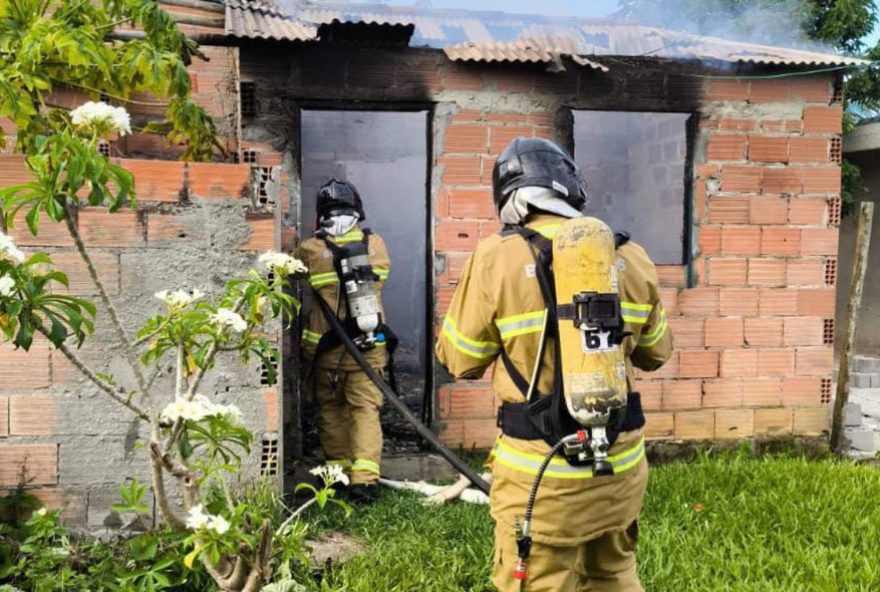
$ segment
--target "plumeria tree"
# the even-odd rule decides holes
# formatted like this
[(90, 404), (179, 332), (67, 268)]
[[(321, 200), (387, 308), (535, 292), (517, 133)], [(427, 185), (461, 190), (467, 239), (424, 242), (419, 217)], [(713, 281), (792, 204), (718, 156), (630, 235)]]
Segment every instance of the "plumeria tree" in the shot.
[[(302, 508), (273, 529), (262, 508), (244, 503), (234, 488), (253, 439), (235, 406), (218, 404), (199, 390), (220, 356), (236, 356), (244, 365), (260, 359), (269, 371), (269, 382), (275, 383), (278, 352), (264, 335), (267, 323), (279, 318), (293, 319), (299, 304), (284, 291), (291, 277), (306, 272), (302, 262), (278, 252), (261, 255), (257, 267), (229, 280), (217, 293), (203, 293), (194, 286), (170, 286), (156, 294), (157, 311), (133, 336), (128, 333), (79, 230), (78, 213), (81, 207), (104, 208), (111, 212), (136, 206), (135, 181), (130, 173), (100, 154), (96, 144), (107, 137), (132, 133), (131, 118), (123, 106), (135, 92), (147, 92), (168, 100), (167, 119), (151, 127), (186, 145), (185, 158), (212, 158), (216, 141), (212, 119), (191, 100), (186, 61), (199, 57), (198, 47), (185, 37), (154, 0), (1, 0), (0, 5), (0, 116), (9, 118), (18, 126), (17, 149), (23, 152), (32, 181), (0, 189), (0, 222), (38, 234), (42, 220), (65, 225), (98, 293), (98, 303), (64, 293), (69, 280), (46, 253), (24, 253), (7, 234), (0, 232), (0, 335), (20, 349), (28, 350), (39, 333), (104, 394), (114, 400), (145, 425), (145, 449), (159, 519), (175, 530), (189, 531), (187, 565), (199, 559), (223, 591), (258, 591), (269, 580), (274, 564), (291, 556), (301, 528), (296, 520)], [(131, 370), (130, 384), (89, 365), (79, 349), (92, 333), (97, 314), (107, 317), (118, 349)], [(91, 100), (71, 111), (53, 105), (52, 91), (60, 87), (79, 89), (94, 98), (109, 97), (116, 105)], [(145, 512), (146, 487), (135, 481), (122, 488), (123, 502), (115, 507), (119, 512)], [(323, 506), (336, 501), (333, 486), (345, 477), (325, 468), (311, 504)], [(155, 369), (173, 360), (173, 387), (157, 387)], [(116, 36), (116, 27), (135, 25), (143, 35)]]

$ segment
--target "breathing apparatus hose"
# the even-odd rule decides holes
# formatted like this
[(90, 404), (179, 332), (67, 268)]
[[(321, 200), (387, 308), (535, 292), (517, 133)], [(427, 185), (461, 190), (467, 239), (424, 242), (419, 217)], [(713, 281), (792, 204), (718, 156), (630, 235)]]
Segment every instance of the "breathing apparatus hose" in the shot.
[(490, 489), (489, 484), (472, 470), (465, 462), (443, 444), (434, 433), (417, 418), (391, 388), (367, 362), (362, 353), (348, 335), (340, 321), (320, 295), (315, 292), (315, 298), (321, 307), (324, 316), (348, 352), (368, 377), (383, 394), (386, 400), (390, 401), (397, 411), (415, 428), (419, 435), (429, 442), (453, 467), (466, 477), (479, 489), (488, 496)]
[(538, 491), (545, 472), (552, 459), (566, 444), (583, 438), (582, 431), (562, 439), (553, 446), (540, 465), (530, 491), (522, 524), (518, 526), (516, 538), (518, 557), (514, 570), (514, 578), (520, 580), (526, 580), (528, 573), (528, 561), (532, 543), (532, 539), (530, 534), (531, 522)]

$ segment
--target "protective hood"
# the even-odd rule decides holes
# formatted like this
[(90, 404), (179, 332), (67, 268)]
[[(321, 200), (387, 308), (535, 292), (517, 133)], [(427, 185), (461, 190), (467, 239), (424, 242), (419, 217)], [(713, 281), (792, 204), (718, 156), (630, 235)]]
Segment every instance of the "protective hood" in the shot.
[(537, 210), (570, 218), (582, 217), (584, 213), (571, 206), (558, 192), (548, 188), (535, 186), (529, 186), (515, 189), (500, 211), (499, 216), (502, 224), (521, 225), (529, 214)]
[(321, 219), (321, 226), (327, 233), (335, 237), (342, 236), (351, 230), (358, 222), (360, 218), (357, 214), (339, 214), (325, 217)]

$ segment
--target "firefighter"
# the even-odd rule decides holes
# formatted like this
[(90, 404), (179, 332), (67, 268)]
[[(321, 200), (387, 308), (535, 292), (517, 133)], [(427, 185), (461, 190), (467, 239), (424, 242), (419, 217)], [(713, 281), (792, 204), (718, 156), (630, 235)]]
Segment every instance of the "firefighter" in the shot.
[[(540, 242), (549, 243), (563, 220), (584, 215), (587, 200), (586, 187), (571, 156), (554, 144), (544, 139), (516, 138), (502, 151), (493, 168), (493, 192), (496, 208), (505, 230), (482, 241), (465, 265), (435, 349), (442, 364), (457, 378), (479, 378), (494, 361), (493, 388), (502, 405), (499, 409), (500, 434), (487, 461), (492, 470), (491, 513), (496, 522), (493, 581), (500, 591), (642, 591), (636, 571), (635, 550), (638, 531), (637, 520), (646, 488), (648, 473), (642, 429), (644, 421), (639, 394), (633, 391), (634, 369), (654, 371), (671, 356), (672, 338), (659, 295), (656, 268), (645, 251), (622, 233), (616, 234), (618, 291), (625, 330), (630, 333), (621, 343), (626, 359), (627, 406), (624, 418), (608, 430), (612, 444), (609, 454), (614, 476), (593, 476), (591, 466), (575, 466), (560, 456), (553, 457), (541, 483), (531, 523), (531, 551), (527, 573), (515, 573), (520, 552), (517, 532), (540, 461), (550, 452), (553, 433), (532, 414), (539, 407), (526, 407), (526, 390), (534, 381), (537, 401), (552, 403), (562, 388), (553, 389), (556, 358), (552, 327), (544, 327), (546, 302), (536, 274)], [(543, 335), (547, 337), (541, 359), (536, 361)], [(549, 273), (566, 273), (561, 268)]]
[[(393, 343), (390, 331), (382, 322), (381, 288), (390, 271), (390, 259), (384, 242), (380, 236), (361, 226), (365, 216), (361, 199), (354, 184), (332, 178), (320, 188), (317, 195), (317, 231), (313, 237), (303, 242), (296, 254), (308, 265), (310, 286), (343, 323), (349, 336), (358, 346), (371, 366), (381, 372), (388, 363), (388, 348)], [(383, 401), (381, 393), (343, 347), (339, 338), (331, 329), (318, 302), (312, 302), (302, 335), (303, 353), (310, 367), (306, 376), (319, 407), (318, 435), (327, 463), (342, 466), (350, 476), (347, 494), (351, 501), (369, 503), (376, 499), (383, 439), (379, 411)]]

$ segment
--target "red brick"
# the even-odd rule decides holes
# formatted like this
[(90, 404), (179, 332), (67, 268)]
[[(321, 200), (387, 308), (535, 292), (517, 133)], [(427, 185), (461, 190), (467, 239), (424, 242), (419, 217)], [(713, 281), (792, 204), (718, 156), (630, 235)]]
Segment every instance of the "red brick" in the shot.
[(748, 260), (748, 284), (756, 286), (784, 286), (786, 281), (786, 261), (783, 259), (769, 258), (752, 258)]
[(58, 480), (58, 465), (57, 461), (58, 453), (57, 445), (53, 444), (39, 445), (20, 445), (4, 444), (0, 449), (0, 486), (7, 487), (13, 487), (21, 484), (23, 476), (29, 486), (55, 485)]
[(438, 318), (442, 318), (448, 310), (454, 294), (455, 292), (455, 287), (439, 287), (437, 290), (436, 309)]
[(443, 87), (447, 89), (469, 91), (481, 90), (485, 87), (482, 75), (478, 71), (461, 68), (454, 68), (450, 66), (443, 73)]
[(717, 351), (694, 351), (686, 350), (680, 352), (678, 373), (680, 378), (713, 378), (719, 376), (719, 356)]
[(707, 88), (707, 99), (710, 101), (744, 101), (748, 100), (750, 92), (750, 83), (746, 80), (742, 80), (717, 78), (709, 80)]
[(668, 322), (674, 337), (675, 346), (678, 348), (703, 347), (704, 343), (704, 336), (703, 329), (704, 319), (680, 318), (670, 318)]
[(801, 242), (801, 230), (796, 228), (763, 228), (761, 236), (761, 254), (782, 256), (789, 255), (796, 255), (800, 252)]
[(41, 395), (14, 395), (9, 398), (9, 435), (16, 436), (31, 436), (48, 435), (53, 432), (56, 415), (56, 397)]
[(755, 409), (755, 436), (768, 435), (781, 435), (791, 433), (793, 424), (793, 410), (785, 408), (773, 408), (769, 409)]
[(803, 169), (803, 192), (809, 194), (839, 194), (841, 190), (841, 169), (837, 166), (831, 166), (829, 167), (808, 167)]
[(801, 406), (812, 406), (820, 404), (821, 396), (821, 377), (785, 377), (783, 380), (783, 404), (788, 407)]
[(775, 162), (784, 163), (788, 161), (788, 137), (772, 137), (756, 135), (749, 136), (748, 155), (749, 162)]
[(273, 388), (263, 391), (262, 395), (263, 399), (264, 423), (266, 431), (279, 431), (282, 427), (280, 421), (280, 409), (278, 395), (278, 390)]
[(453, 218), (463, 218), (494, 219), (496, 215), (495, 207), (490, 189), (480, 190), (450, 189), (448, 193), (449, 205), (449, 215)]
[(479, 235), (481, 241), (493, 235), (500, 233), (502, 229), (502, 227), (499, 221), (495, 219), (491, 220), (484, 220), (479, 223)]
[(749, 221), (750, 202), (748, 197), (733, 197), (723, 196), (721, 197), (714, 197), (709, 200), (709, 207), (708, 222), (711, 224), (747, 224)]
[(781, 404), (782, 400), (783, 378), (755, 378), (751, 379), (745, 379), (742, 386), (743, 390), (743, 404), (747, 406), (776, 406)]
[(744, 342), (748, 345), (753, 347), (762, 346), (779, 346), (783, 345), (783, 319), (773, 318), (746, 318), (744, 321)]
[(679, 296), (679, 310), (683, 316), (696, 317), (713, 317), (718, 315), (719, 305), (719, 292), (717, 288), (695, 288), (682, 290)]
[(645, 437), (650, 440), (663, 439), (667, 439), (672, 437), (674, 432), (674, 413), (645, 412), (646, 424), (644, 429)]
[(486, 121), (486, 116), (482, 111), (469, 109), (461, 109), (458, 113), (454, 114), (451, 120), (451, 125), (479, 123)]
[[(744, 325), (743, 318), (733, 317), (706, 318), (705, 325), (705, 345), (709, 347), (738, 347), (743, 345), (744, 335)], [(673, 333), (677, 346), (678, 344), (678, 332)]]
[(801, 290), (798, 292), (797, 305), (797, 314), (804, 316), (817, 316), (825, 318), (835, 317), (835, 303), (836, 293), (834, 288), (823, 288), (821, 289), (813, 289)]
[(715, 437), (719, 439), (734, 439), (750, 437), (754, 435), (754, 428), (755, 414), (753, 409), (717, 409), (715, 416)]
[(839, 228), (805, 228), (802, 230), (801, 253), (806, 256), (813, 255), (821, 255), (836, 256), (838, 252), (839, 232)]
[(150, 246), (157, 246), (164, 241), (188, 240), (187, 229), (183, 218), (177, 214), (169, 212), (149, 212), (147, 218), (147, 241)]
[(794, 409), (793, 431), (796, 435), (820, 435), (824, 434), (828, 431), (830, 424), (830, 415), (828, 407), (811, 407), (809, 408), (798, 408)]
[(667, 313), (670, 317), (679, 315), (678, 300), (678, 289), (667, 287), (661, 287), (659, 291), (660, 295), (660, 299)]
[(249, 251), (267, 251), (275, 248), (275, 223), (274, 216), (270, 216), (251, 217), (247, 221), (251, 231), (247, 241), (239, 249)]
[(784, 320), (784, 342), (786, 346), (819, 345), (823, 345), (823, 319), (818, 317), (791, 317)]
[(756, 254), (760, 251), (761, 233), (761, 228), (753, 226), (726, 226), (722, 228), (722, 243), (721, 250), (723, 255), (745, 255)]
[(487, 152), (489, 142), (489, 138), (488, 127), (484, 125), (456, 125), (447, 127), (444, 143), (444, 154), (478, 154)]
[(674, 379), (678, 378), (679, 358), (679, 352), (673, 351), (669, 359), (660, 369), (649, 373), (642, 372), (642, 374), (649, 374), (652, 379)]
[[(445, 185), (481, 185), (482, 160), (474, 156), (444, 156), (438, 160), (438, 164), (443, 167), (442, 182)], [(491, 166), (488, 173), (491, 179)]]
[(750, 203), (749, 220), (750, 224), (762, 224), (766, 225), (777, 224), (787, 224), (789, 215), (788, 208), (788, 200), (777, 196), (771, 197), (755, 197), (751, 198)]
[(457, 387), (450, 390), (450, 411), (448, 417), (451, 419), (462, 419), (493, 418), (495, 415), (495, 406), (491, 388), (487, 387), (477, 388), (467, 388)]
[(707, 150), (707, 157), (709, 161), (740, 161), (745, 159), (747, 143), (747, 136), (713, 134), (708, 141)]
[(438, 285), (457, 284), (466, 261), (470, 258), (470, 253), (452, 252), (447, 252), (443, 254), (445, 261), (445, 268), (443, 273), (438, 278)]
[(743, 397), (742, 382), (740, 378), (726, 378), (717, 380), (708, 380), (703, 383), (703, 407), (711, 408), (714, 407), (724, 407), (741, 406)]
[(772, 377), (776, 376), (781, 377), (792, 374), (794, 370), (795, 360), (795, 353), (793, 349), (762, 349), (758, 350), (758, 375), (762, 377)]
[(468, 221), (444, 219), (439, 222), (435, 228), (435, 249), (439, 251), (473, 251), (479, 240), (479, 223), (475, 221)]
[(685, 266), (679, 265), (657, 265), (656, 268), (659, 284), (666, 287), (679, 286), (683, 287), (685, 284), (685, 278), (686, 270)]
[(45, 387), (49, 385), (49, 348), (46, 342), (40, 339), (36, 339), (27, 353), (21, 349), (14, 349), (10, 342), (0, 342), (0, 390), (20, 390)]
[(502, 127), (494, 126), (489, 128), (489, 149), (490, 153), (495, 154), (500, 153), (507, 144), (514, 139), (521, 136), (528, 137), (533, 137), (532, 127), (520, 126), (506, 126)]
[(747, 260), (739, 258), (731, 258), (727, 259), (719, 258), (712, 258), (708, 260), (708, 285), (729, 286), (743, 285), (746, 283), (747, 269)]
[(718, 311), (721, 316), (750, 316), (758, 314), (758, 291), (754, 289), (722, 288), (719, 292), (719, 306)]
[(761, 189), (762, 168), (755, 166), (740, 166), (728, 165), (723, 167), (721, 177), (721, 187), (723, 192), (757, 192)]
[(803, 376), (830, 376), (833, 371), (834, 352), (831, 346), (823, 347), (800, 347), (796, 349), (796, 374)]
[(789, 141), (789, 161), (792, 163), (828, 164), (829, 160), (829, 142), (827, 138), (806, 136), (804, 137), (792, 137)]
[(145, 228), (136, 211), (126, 210), (121, 210), (111, 214), (102, 210), (90, 210), (80, 210), (78, 224), (79, 230), (86, 245), (90, 247), (115, 247), (142, 246), (145, 238)]
[(832, 85), (830, 78), (827, 76), (817, 76), (813, 75), (789, 79), (787, 82), (791, 92), (792, 99), (799, 99), (805, 102), (816, 103), (829, 103), (831, 99)]
[(133, 174), (135, 178), (135, 189), (138, 201), (143, 202), (155, 201), (162, 202), (179, 202), (184, 184), (184, 163), (179, 161), (148, 160), (134, 159), (118, 159), (117, 163)]
[(0, 438), (6, 438), (9, 434), (9, 397), (4, 396), (0, 396)]
[(699, 228), (698, 233), (698, 238), (701, 255), (711, 255), (720, 254), (721, 250), (721, 245), (722, 227), (716, 226), (704, 226)]
[(791, 200), (789, 206), (789, 223), (799, 225), (822, 225), (826, 224), (827, 218), (827, 207), (828, 203), (825, 198), (808, 198), (800, 197)]
[[(92, 295), (97, 294), (97, 290), (92, 281), (85, 264), (78, 252), (55, 252), (50, 254), (55, 267), (67, 275), (69, 283), (69, 290), (57, 285), (57, 291), (68, 292), (75, 295)], [(111, 254), (93, 250), (89, 254), (95, 264), (100, 279), (110, 294), (116, 294), (119, 290), (119, 269), (117, 257)]]
[(464, 420), (444, 420), (440, 423), (439, 436), (441, 441), (449, 446), (464, 446)]
[(805, 133), (842, 133), (842, 120), (843, 112), (841, 106), (808, 106), (804, 108), (804, 129)]
[(196, 163), (188, 163), (189, 170), (190, 192), (193, 197), (228, 199), (236, 200), (242, 197), (249, 196), (251, 192), (251, 167), (246, 164)]
[(787, 102), (790, 97), (790, 86), (789, 81), (785, 80), (763, 79), (756, 79), (751, 81), (749, 102), (756, 103), (779, 102)]
[(762, 193), (767, 194), (794, 193), (800, 193), (802, 189), (802, 184), (801, 169), (794, 167), (763, 167)]
[(657, 410), (661, 409), (662, 399), (662, 393), (663, 381), (653, 380), (637, 380), (634, 388), (635, 392), (640, 393), (642, 406), (644, 410)]
[(802, 259), (792, 260), (787, 263), (786, 272), (786, 283), (790, 286), (824, 286), (825, 282), (824, 273), (824, 261), (821, 259), (809, 258), (811, 259)]
[(499, 431), (495, 418), (487, 418), (483, 419), (464, 419), (464, 438), (462, 444), (465, 448), (473, 448), (479, 450), (486, 450), (492, 447), (497, 438)]
[(759, 311), (761, 316), (791, 316), (799, 314), (798, 305), (798, 293), (796, 290), (780, 289), (763, 289), (759, 291)]
[(679, 411), (675, 413), (674, 422), (674, 434), (675, 438), (685, 440), (712, 439), (715, 434), (715, 411), (711, 409), (691, 411)]
[(672, 381), (664, 381), (662, 387), (662, 410), (688, 409), (695, 409), (700, 408), (702, 396), (701, 380), (676, 380)]
[[(14, 225), (8, 229), (8, 233), (19, 247), (69, 247), (73, 246), (73, 241), (64, 222), (54, 222), (44, 213), (40, 214), (38, 220), (38, 232), (36, 236), (32, 235), (26, 223), (24, 212), (20, 212), (14, 220)], [(7, 218), (7, 226), (11, 226), (11, 220)]]
[(696, 165), (696, 173), (698, 178), (713, 178), (717, 176), (720, 170), (719, 165), (715, 164), (707, 163), (704, 163)]
[(87, 517), (87, 507), (85, 494), (78, 494), (69, 490), (38, 488), (28, 490), (29, 494), (37, 498), (42, 505), (50, 509), (62, 509), (61, 518), (67, 524), (85, 524)]
[(757, 376), (757, 351), (753, 349), (741, 348), (739, 349), (726, 349), (721, 352), (720, 369), (719, 375), (723, 378), (733, 378), (752, 377)]

